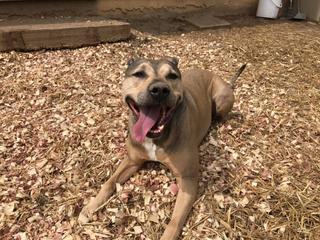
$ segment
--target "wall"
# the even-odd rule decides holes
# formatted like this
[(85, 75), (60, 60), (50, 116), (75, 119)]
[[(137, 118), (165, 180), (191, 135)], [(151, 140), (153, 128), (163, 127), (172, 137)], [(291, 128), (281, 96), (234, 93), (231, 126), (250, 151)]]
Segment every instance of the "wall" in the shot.
[(112, 17), (123, 15), (138, 16), (138, 17), (156, 14), (183, 12), (196, 10), (202, 8), (211, 8), (215, 15), (219, 16), (230, 15), (254, 15), (255, 13), (258, 0), (240, 0), (236, 1), (228, 0), (63, 0), (34, 0), (6, 1), (0, 0), (0, 17), (7, 16), (29, 16), (40, 15), (62, 16), (85, 15), (106, 15)]
[(309, 19), (320, 22), (320, 0), (304, 0), (302, 1), (301, 2), (301, 6), (302, 12), (304, 12)]
[(240, 0), (236, 1), (228, 0), (163, 0), (159, 1), (155, 0), (134, 0), (130, 1), (126, 0), (99, 0), (97, 3), (97, 9), (102, 12), (114, 9), (120, 9), (123, 11), (130, 12), (134, 14), (141, 12), (146, 12), (146, 10), (149, 12), (155, 11), (160, 9), (164, 9), (168, 11), (181, 12), (190, 11), (202, 8), (206, 8), (210, 7), (214, 11), (217, 16), (245, 14), (250, 15), (254, 14), (255, 12), (258, 0)]

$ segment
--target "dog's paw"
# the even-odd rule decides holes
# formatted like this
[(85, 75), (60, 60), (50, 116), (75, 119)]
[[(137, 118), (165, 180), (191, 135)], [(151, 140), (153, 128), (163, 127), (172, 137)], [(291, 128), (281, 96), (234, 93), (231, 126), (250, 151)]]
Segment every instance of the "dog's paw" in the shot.
[(92, 216), (93, 215), (91, 211), (89, 211), (87, 207), (84, 207), (80, 213), (78, 218), (78, 222), (81, 224), (83, 224), (87, 223), (91, 220)]

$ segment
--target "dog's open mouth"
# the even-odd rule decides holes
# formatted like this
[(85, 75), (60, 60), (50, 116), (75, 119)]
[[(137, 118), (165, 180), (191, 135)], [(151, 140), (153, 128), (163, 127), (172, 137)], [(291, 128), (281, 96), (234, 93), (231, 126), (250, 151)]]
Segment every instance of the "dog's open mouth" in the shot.
[(145, 137), (154, 138), (160, 137), (165, 128), (165, 126), (171, 118), (172, 113), (174, 109), (169, 107), (160, 105), (152, 106), (138, 106), (131, 98), (127, 98), (126, 101), (131, 110), (135, 116), (136, 120), (132, 130), (133, 136), (136, 141), (140, 142), (144, 142)]

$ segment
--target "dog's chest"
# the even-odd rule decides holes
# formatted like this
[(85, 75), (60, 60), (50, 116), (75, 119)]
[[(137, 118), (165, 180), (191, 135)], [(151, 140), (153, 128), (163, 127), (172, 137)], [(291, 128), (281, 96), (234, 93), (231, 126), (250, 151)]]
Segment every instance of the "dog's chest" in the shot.
[(143, 145), (146, 151), (149, 158), (148, 160), (156, 161), (160, 161), (157, 158), (156, 153), (157, 149), (157, 145), (154, 144), (152, 140), (147, 138), (144, 142)]

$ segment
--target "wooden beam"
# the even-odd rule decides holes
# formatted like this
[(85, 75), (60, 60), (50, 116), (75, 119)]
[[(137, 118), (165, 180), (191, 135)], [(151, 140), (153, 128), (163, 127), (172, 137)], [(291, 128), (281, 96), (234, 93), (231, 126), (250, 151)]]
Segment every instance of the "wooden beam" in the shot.
[(105, 42), (114, 42), (127, 39), (130, 37), (130, 24), (128, 23), (111, 20), (103, 21), (78, 22), (66, 23), (39, 24), (21, 25), (17, 25), (0, 27), (0, 51), (19, 50), (24, 50), (26, 51), (31, 50), (46, 49), (69, 48), (79, 47), (89, 45), (93, 45)]

